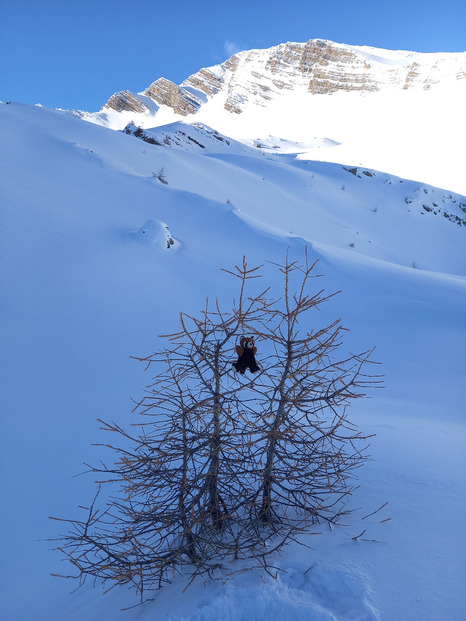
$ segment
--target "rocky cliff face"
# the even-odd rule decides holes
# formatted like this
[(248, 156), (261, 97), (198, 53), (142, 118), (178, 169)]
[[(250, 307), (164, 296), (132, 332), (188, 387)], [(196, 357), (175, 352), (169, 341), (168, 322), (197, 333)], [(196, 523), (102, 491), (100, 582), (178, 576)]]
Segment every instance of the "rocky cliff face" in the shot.
[(239, 114), (249, 105), (265, 106), (269, 101), (295, 89), (314, 95), (332, 94), (341, 91), (365, 93), (375, 92), (385, 88), (409, 89), (416, 88), (427, 90), (444, 79), (460, 80), (466, 78), (466, 54), (424, 54), (412, 52), (398, 52), (338, 44), (322, 40), (311, 40), (306, 43), (286, 43), (264, 50), (252, 50), (238, 53), (220, 65), (202, 69), (189, 77), (179, 86), (164, 78), (160, 78), (141, 94), (137, 95), (124, 91), (113, 95), (104, 107), (122, 111), (144, 112), (150, 109), (144, 98), (148, 97), (158, 105), (170, 108), (177, 114), (185, 116), (198, 112), (204, 103), (214, 97), (221, 97), (224, 109), (229, 112)]
[(170, 107), (178, 114), (185, 116), (196, 112), (200, 109), (201, 102), (198, 98), (191, 94), (185, 89), (178, 86), (172, 82), (164, 78), (160, 78), (151, 84), (149, 88), (144, 91), (144, 95), (148, 96), (158, 104)]
[(115, 110), (118, 112), (126, 111), (137, 112), (137, 113), (146, 111), (146, 107), (142, 101), (135, 95), (129, 91), (126, 90), (113, 94), (108, 101), (105, 107)]

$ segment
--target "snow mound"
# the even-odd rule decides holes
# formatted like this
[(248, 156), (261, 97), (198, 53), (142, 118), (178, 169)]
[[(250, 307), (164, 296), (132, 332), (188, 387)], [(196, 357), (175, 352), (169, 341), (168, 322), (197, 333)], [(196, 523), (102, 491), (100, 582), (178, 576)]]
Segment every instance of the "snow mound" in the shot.
[(277, 574), (248, 572), (233, 579), (227, 578), (209, 584), (203, 588), (197, 588), (177, 593), (177, 608), (173, 610), (174, 593), (162, 592), (156, 598), (154, 603), (148, 605), (146, 613), (149, 619), (150, 610), (156, 608), (158, 618), (167, 621), (241, 621), (248, 619), (259, 621), (275, 620), (290, 621), (377, 621), (381, 618), (378, 609), (372, 605), (368, 577), (361, 571), (354, 568), (337, 568), (328, 563), (317, 563), (311, 566), (301, 561), (287, 561), (279, 562)]
[(140, 242), (153, 244), (164, 250), (176, 249), (179, 247), (179, 243), (171, 235), (168, 225), (161, 221), (149, 219), (136, 232), (131, 235)]

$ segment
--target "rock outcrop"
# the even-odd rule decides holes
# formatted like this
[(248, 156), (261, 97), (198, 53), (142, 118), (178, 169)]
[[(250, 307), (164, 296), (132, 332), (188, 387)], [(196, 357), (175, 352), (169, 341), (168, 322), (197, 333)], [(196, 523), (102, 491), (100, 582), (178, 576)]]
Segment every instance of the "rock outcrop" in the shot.
[(113, 94), (108, 101), (105, 107), (107, 107), (117, 111), (117, 112), (128, 111), (140, 113), (146, 111), (147, 107), (138, 97), (129, 91), (124, 91)]
[(181, 88), (173, 82), (162, 77), (151, 84), (149, 88), (144, 91), (144, 95), (148, 96), (152, 99), (159, 105), (163, 105), (172, 108), (178, 114), (185, 116), (192, 114), (198, 111), (202, 102), (184, 88)]

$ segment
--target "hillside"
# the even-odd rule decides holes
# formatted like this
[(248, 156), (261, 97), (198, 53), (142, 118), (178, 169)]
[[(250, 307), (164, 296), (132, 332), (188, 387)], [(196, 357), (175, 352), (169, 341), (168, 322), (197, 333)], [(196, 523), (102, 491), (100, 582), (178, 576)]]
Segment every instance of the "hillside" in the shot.
[[(0, 104), (2, 143), (0, 307), (2, 446), (2, 614), (10, 621), (161, 619), (168, 621), (261, 620), (462, 620), (466, 614), (462, 589), (466, 554), (462, 515), (464, 504), (464, 393), (466, 326), (465, 196), (457, 192), (463, 179), (451, 170), (456, 183), (436, 186), (434, 169), (445, 179), (454, 155), (448, 151), (418, 177), (366, 164), (351, 156), (348, 161), (320, 161), (313, 155), (320, 146), (328, 154), (338, 147), (324, 131), (308, 146), (280, 131), (280, 115), (273, 136), (227, 132), (231, 117), (211, 115), (164, 119), (122, 116), (113, 129), (97, 118), (21, 104)], [(76, 583), (49, 576), (72, 571), (51, 542), (65, 527), (47, 516), (74, 518), (96, 493), (92, 476), (74, 477), (92, 463), (111, 458), (99, 443), (109, 441), (96, 419), (100, 418), (128, 427), (135, 421), (132, 399), (139, 399), (151, 377), (131, 356), (147, 356), (160, 346), (158, 335), (176, 331), (180, 311), (198, 316), (208, 296), (229, 309), (235, 293), (221, 268), (231, 269), (245, 254), (250, 265), (263, 265), (264, 280), (274, 288), (277, 284), (270, 262), (281, 263), (287, 253), (300, 260), (307, 246), (322, 275), (317, 286), (329, 292), (340, 291), (306, 329), (342, 316), (345, 352), (361, 351), (376, 346), (375, 356), (385, 376), (385, 389), (375, 390), (352, 407), (350, 419), (372, 438), (371, 461), (359, 471), (359, 488), (350, 502), (355, 510), (338, 529), (319, 526), (302, 539), (310, 548), (293, 543), (276, 559), (277, 577), (251, 572), (229, 575), (242, 567), (231, 563), (210, 582), (200, 579), (185, 590), (187, 579), (179, 575), (143, 607), (120, 613), (120, 609), (138, 603), (133, 593), (123, 588), (104, 594), (90, 583), (69, 596)], [(331, 113), (334, 98), (357, 96), (362, 108), (381, 93), (344, 93), (323, 96)], [(400, 127), (391, 145), (406, 139), (417, 153), (424, 148)], [(430, 143), (436, 146), (441, 123), (429, 130)], [(360, 144), (372, 163), (383, 150), (372, 151)], [(385, 121), (380, 108), (373, 117)]]

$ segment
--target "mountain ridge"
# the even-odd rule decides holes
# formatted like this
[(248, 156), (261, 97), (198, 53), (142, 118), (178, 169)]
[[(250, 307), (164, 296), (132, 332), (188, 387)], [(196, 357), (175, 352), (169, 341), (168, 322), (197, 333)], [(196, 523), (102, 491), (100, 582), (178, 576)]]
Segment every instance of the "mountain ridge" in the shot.
[(417, 87), (428, 90), (441, 82), (442, 70), (446, 65), (448, 72), (443, 71), (447, 79), (466, 79), (466, 53), (427, 53), (385, 50), (366, 46), (352, 46), (321, 39), (312, 39), (305, 43), (284, 43), (262, 50), (255, 49), (239, 52), (219, 65), (203, 68), (191, 75), (178, 85), (163, 77), (159, 78), (139, 94), (131, 94), (133, 98), (128, 97), (128, 91), (114, 93), (101, 110), (113, 109), (119, 112), (126, 111), (138, 112), (151, 110), (139, 95), (149, 96), (157, 105), (169, 106), (178, 114), (185, 116), (198, 112), (207, 98), (218, 95), (221, 91), (226, 91), (224, 106), (227, 111), (239, 114), (243, 112), (243, 101), (245, 92), (252, 94), (256, 103), (270, 100), (272, 96), (295, 87), (304, 87), (312, 94), (330, 94), (341, 90), (365, 93), (380, 91), (384, 87), (390, 86), (406, 90)]
[(165, 78), (159, 78), (144, 90), (137, 94), (126, 91), (115, 92), (99, 112), (69, 111), (85, 120), (116, 130), (123, 130), (129, 123), (145, 129), (159, 127), (183, 120), (188, 123), (200, 123), (247, 145), (271, 145), (282, 152), (294, 150), (297, 158), (366, 167), (466, 195), (466, 184), (460, 152), (466, 138), (463, 105), (466, 95), (466, 53), (428, 53), (386, 50), (365, 46), (354, 46), (319, 39), (301, 43), (285, 43), (263, 50), (249, 50), (237, 53), (223, 63), (200, 69), (178, 85)]

